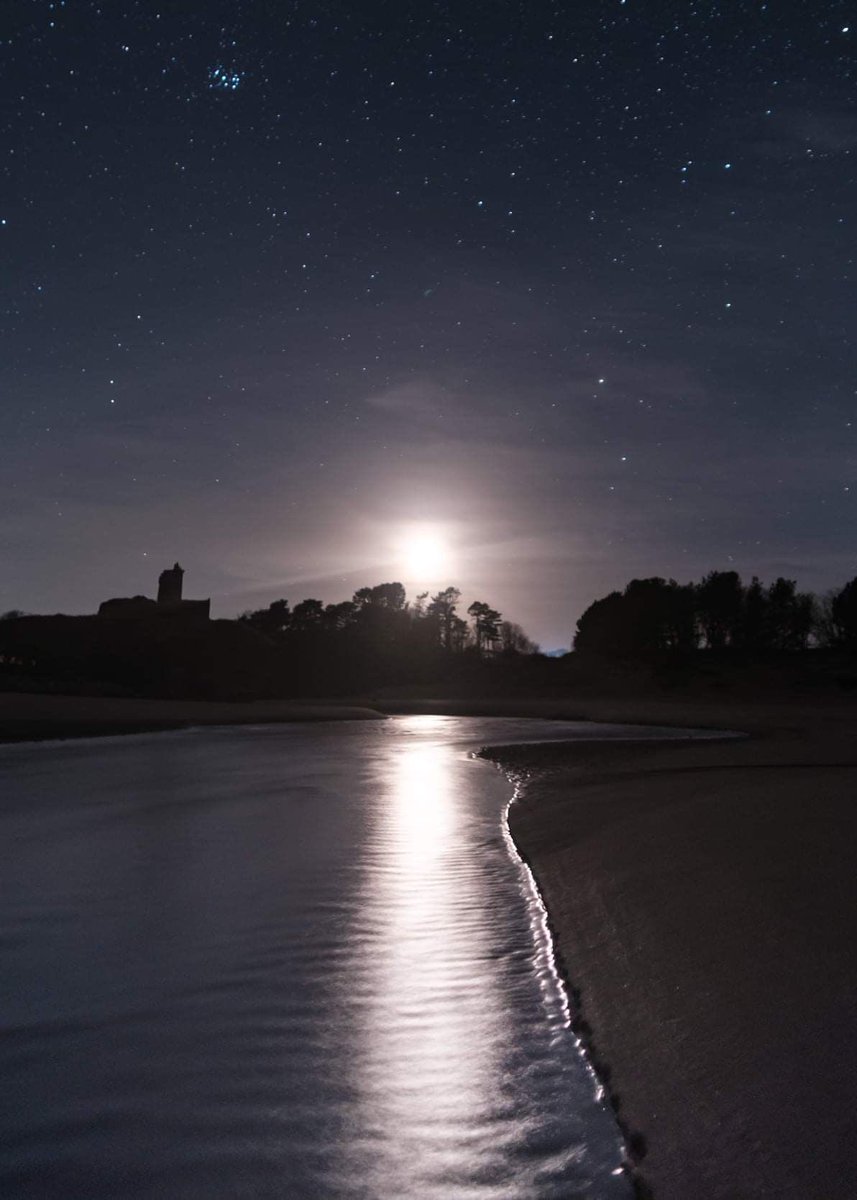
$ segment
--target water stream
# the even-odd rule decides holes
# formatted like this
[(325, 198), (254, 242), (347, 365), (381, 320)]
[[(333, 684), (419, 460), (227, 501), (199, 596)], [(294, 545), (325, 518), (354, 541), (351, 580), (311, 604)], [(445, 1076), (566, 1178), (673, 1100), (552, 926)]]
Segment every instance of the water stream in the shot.
[(481, 743), (629, 734), (620, 728), (499, 719), (404, 717), (378, 722), (217, 729), (0, 748), (0, 1196), (11, 1198), (355, 1198), (370, 1200), (502, 1200), (631, 1196), (618, 1131), (577, 1048), (538, 897), (528, 872), (509, 846), (503, 817), (512, 789), (500, 772), (470, 755)]

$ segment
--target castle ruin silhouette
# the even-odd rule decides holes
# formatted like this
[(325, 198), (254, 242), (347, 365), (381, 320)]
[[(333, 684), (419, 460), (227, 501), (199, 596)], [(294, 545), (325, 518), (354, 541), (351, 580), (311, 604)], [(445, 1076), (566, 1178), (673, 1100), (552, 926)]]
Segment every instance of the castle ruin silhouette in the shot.
[(182, 598), (184, 572), (177, 561), (172, 568), (165, 569), (159, 576), (157, 601), (141, 595), (108, 599), (100, 604), (98, 612), (99, 617), (123, 619), (162, 618), (194, 622), (204, 622), (210, 620), (210, 599), (200, 600), (187, 600)]

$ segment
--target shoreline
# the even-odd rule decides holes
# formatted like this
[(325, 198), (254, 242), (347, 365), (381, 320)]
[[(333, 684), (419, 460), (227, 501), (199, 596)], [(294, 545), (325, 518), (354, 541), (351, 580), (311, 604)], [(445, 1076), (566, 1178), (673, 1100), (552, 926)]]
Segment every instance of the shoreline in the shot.
[(98, 737), (172, 731), (198, 726), (313, 722), (335, 720), (384, 720), (384, 714), (365, 705), (324, 701), (262, 701), (230, 702), (70, 696), (16, 692), (0, 694), (0, 744), (5, 743)]
[[(633, 1136), (623, 1123), (590, 1041), (581, 1027), (582, 1023), (576, 1013), (579, 997), (569, 979), (559, 948), (556, 934), (546, 902), (533, 867), (522, 848), (515, 839), (511, 825), (511, 812), (519, 797), (520, 783), (507, 774), (514, 791), (502, 814), (503, 835), (510, 855), (517, 863), (526, 882), (526, 903), (537, 912), (537, 924), (533, 929), (533, 939), (537, 957), (543, 956), (557, 994), (564, 1027), (570, 1030), (577, 1039), (577, 1051), (591, 1082), (597, 1103), (605, 1103), (612, 1110), (615, 1121), (618, 1145), (622, 1155), (618, 1168), (630, 1180), (636, 1200), (653, 1200), (639, 1171)], [(487, 747), (476, 756), (491, 760)]]
[[(525, 876), (530, 897), (538, 912), (539, 932), (533, 935), (538, 952), (546, 956), (550, 972), (559, 991), (564, 1023), (578, 1039), (577, 1049), (591, 1080), (597, 1102), (607, 1104), (615, 1118), (622, 1157), (619, 1168), (630, 1180), (636, 1200), (655, 1200), (640, 1170), (639, 1136), (623, 1122), (618, 1099), (609, 1086), (610, 1072), (606, 1065), (600, 1062), (591, 1037), (591, 1030), (580, 1015), (580, 994), (571, 981), (559, 947), (557, 934), (533, 865), (520, 844), (516, 841), (512, 828), (512, 812), (523, 786), (522, 782), (507, 772), (507, 778), (513, 787), (513, 794), (503, 812), (503, 833), (511, 854), (518, 862)], [(478, 756), (493, 760), (492, 749), (500, 751), (503, 747), (485, 747)], [(503, 767), (498, 758), (494, 764)]]
[(392, 700), (384, 697), (364, 696), (341, 699), (222, 701), (156, 699), (0, 691), (0, 743), (105, 736), (175, 730), (194, 726), (281, 723), (299, 721), (352, 720), (382, 720), (391, 715), (434, 715), (523, 718), (687, 727), (717, 731), (735, 730), (736, 711), (742, 714), (741, 731), (759, 735), (769, 734), (773, 726), (786, 728), (796, 724), (792, 708), (786, 704), (768, 705), (762, 720), (755, 709), (692, 699), (585, 697), (500, 699), (495, 698)]
[[(857, 844), (857, 748), (851, 749), (854, 710), (840, 705), (815, 714), (780, 706), (730, 708), (730, 727), (753, 734), (746, 739), (639, 743), (570, 743), (486, 748), (481, 754), (504, 769), (518, 789), (508, 820), (518, 853), (533, 872), (545, 906), (577, 1033), (618, 1118), (638, 1194), (662, 1200), (747, 1200), (771, 1195), (786, 1200), (825, 1200), (849, 1193), (854, 1172), (850, 1151), (857, 1127), (852, 1110), (857, 1053), (852, 1012), (857, 983), (857, 888), (851, 847)], [(683, 723), (700, 726), (699, 711), (688, 705)], [(653, 704), (647, 714), (651, 723), (668, 723)]]
[[(374, 697), (288, 701), (279, 700), (229, 701), (175, 700), (0, 691), (0, 744), (172, 731), (197, 726), (260, 724), (337, 720), (382, 720), (393, 715), (433, 715), (501, 717), (654, 725), (688, 726), (688, 709), (678, 710), (674, 702), (653, 702), (645, 712), (642, 702), (595, 698), (579, 699), (477, 699), (391, 700)], [(697, 728), (722, 729), (725, 716), (719, 709), (693, 705), (693, 723)]]

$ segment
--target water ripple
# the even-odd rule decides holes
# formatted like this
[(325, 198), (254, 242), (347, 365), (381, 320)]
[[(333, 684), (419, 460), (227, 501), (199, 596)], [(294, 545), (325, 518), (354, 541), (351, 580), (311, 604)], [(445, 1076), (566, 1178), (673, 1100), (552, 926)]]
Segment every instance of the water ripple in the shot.
[(568, 725), (454, 718), (403, 718), (380, 724), (223, 730), (0, 751), (3, 985), (0, 991), (0, 1135), (0, 1195), (12, 1197), (113, 1198), (325, 1197), (331, 1200), (568, 1200), (576, 1195), (613, 1200), (630, 1196), (618, 1133), (576, 1045), (538, 891), (509, 839), (505, 818), (511, 788), (494, 769), (469, 757), (478, 743), (580, 733)]

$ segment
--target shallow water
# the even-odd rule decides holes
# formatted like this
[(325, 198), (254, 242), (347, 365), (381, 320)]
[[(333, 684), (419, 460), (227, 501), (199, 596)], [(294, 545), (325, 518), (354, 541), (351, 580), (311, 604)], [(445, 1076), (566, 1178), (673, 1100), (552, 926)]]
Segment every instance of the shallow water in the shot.
[(3, 1197), (126, 1198), (350, 1197), (368, 1200), (629, 1197), (618, 1132), (576, 1047), (531, 879), (508, 845), (503, 817), (512, 789), (496, 768), (469, 756), (478, 744), (630, 732), (568, 723), (421, 716), (380, 722), (222, 729), (0, 748), (0, 1193)]

